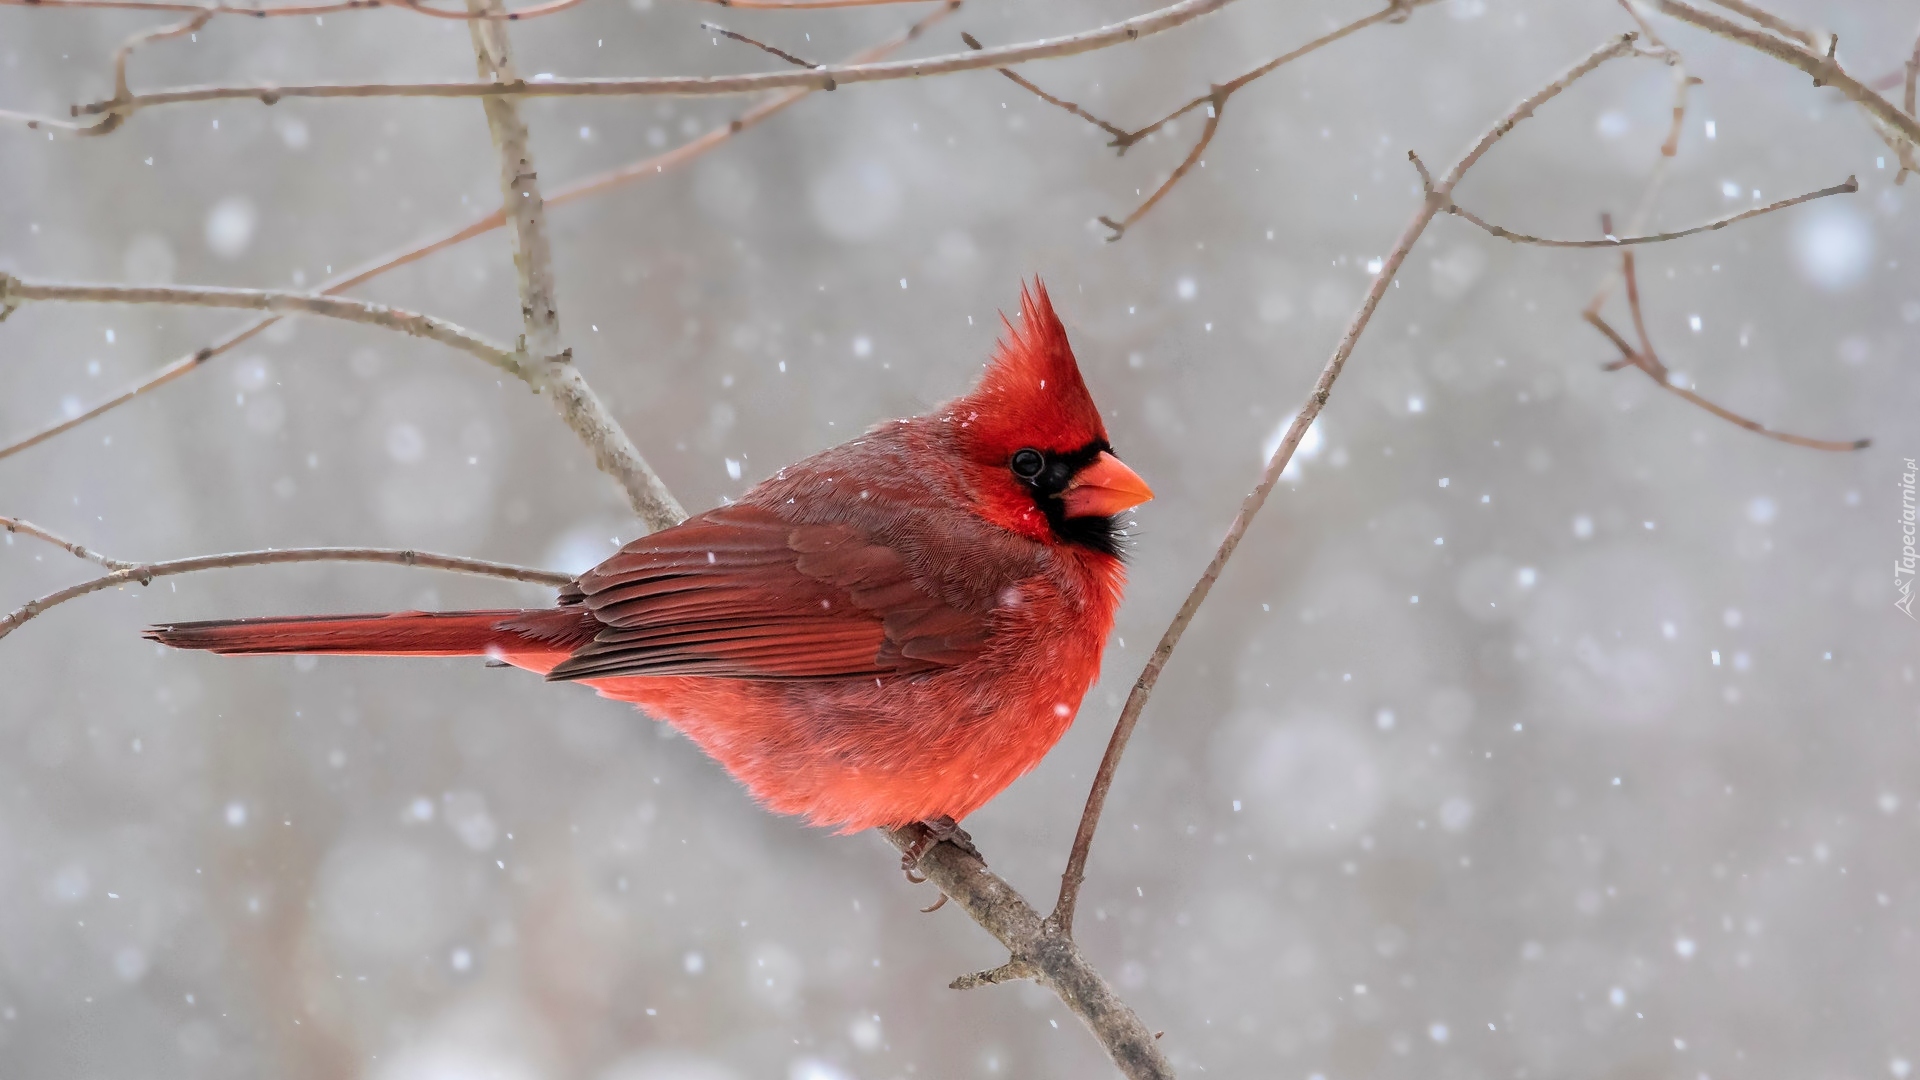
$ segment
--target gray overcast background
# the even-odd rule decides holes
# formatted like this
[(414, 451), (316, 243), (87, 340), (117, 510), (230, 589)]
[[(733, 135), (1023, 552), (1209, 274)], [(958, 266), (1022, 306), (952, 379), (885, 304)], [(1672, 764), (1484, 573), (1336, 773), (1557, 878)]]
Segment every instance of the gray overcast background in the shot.
[[(1770, 443), (1684, 404), (1636, 372), (1602, 373), (1610, 348), (1578, 315), (1614, 255), (1515, 247), (1443, 218), (1407, 263), (1315, 433), (1174, 660), (1119, 777), (1082, 904), (1082, 939), (1190, 1077), (1907, 1078), (1920, 1064), (1919, 626), (1893, 608), (1902, 458), (1920, 455), (1915, 197), (1856, 109), (1781, 64), (1668, 24), (1700, 85), (1655, 225), (1678, 228), (1859, 174), (1862, 192), (1641, 252), (1650, 328), (1669, 363), (1715, 400), (1796, 433), (1876, 439), (1867, 452), (1835, 455)], [(817, 1080), (1107, 1076), (1100, 1051), (1052, 996), (1030, 985), (953, 993), (947, 980), (1005, 958), (974, 924), (903, 880), (879, 838), (827, 836), (762, 813), (688, 744), (623, 706), (474, 661), (242, 660), (160, 652), (137, 636), (147, 622), (233, 615), (547, 603), (548, 591), (418, 570), (333, 565), (227, 571), (94, 596), (47, 614), (0, 643), (0, 1072), (7, 1076), (422, 1080)], [(582, 367), (689, 508), (709, 507), (787, 462), (965, 389), (1026, 274), (1046, 276), (1121, 452), (1161, 493), (1140, 513), (1130, 592), (1100, 687), (1046, 764), (968, 822), (997, 871), (1047, 899), (1120, 697), (1216, 541), (1418, 198), (1407, 149), (1440, 168), (1507, 106), (1629, 22), (1603, 0), (1447, 0), (1289, 66), (1233, 100), (1204, 166), (1117, 245), (1091, 219), (1128, 210), (1186, 152), (1199, 118), (1116, 161), (1097, 133), (989, 72), (820, 93), (687, 169), (552, 211), (563, 323)], [(293, 320), (186, 379), (0, 466), (0, 507), (124, 559), (323, 543), (407, 546), (579, 570), (638, 533), (621, 497), (543, 400), (450, 349), (367, 328)], [(481, 109), (461, 101), (290, 101), (159, 108), (91, 141), (0, 130), (0, 268), (39, 278), (296, 287), (499, 205)], [(1514, 133), (1463, 185), (1462, 202), (1513, 229), (1585, 237), (1636, 202), (1668, 122), (1670, 72), (1634, 59), (1613, 63)], [(887, 37), (926, 8), (756, 14), (673, 0), (596, 0), (512, 29), (523, 72), (588, 75), (764, 70), (778, 63), (697, 28), (714, 18), (824, 61)], [(471, 79), (464, 25), (387, 11), (280, 20), (228, 19), (135, 56), (133, 83)], [(0, 327), (0, 436), (21, 434), (202, 345), (241, 317), (207, 310), (29, 305)], [(1027, 68), (1043, 84), (1133, 124), (1371, 7), (1246, 1), (1138, 46)], [(0, 8), (0, 107), (50, 113), (108, 94), (111, 49), (155, 16)], [(724, 124), (746, 101), (613, 99), (526, 104), (548, 190)], [(511, 338), (518, 321), (506, 241), (496, 232), (357, 290)], [(913, 47), (920, 56), (1098, 26), (1142, 6), (978, 0)], [(1897, 71), (1915, 32), (1912, 6), (1862, 0), (1786, 9), (1837, 31), (1849, 68), (1867, 78)], [(17, 536), (0, 545), (0, 607), (89, 575), (61, 552)]]

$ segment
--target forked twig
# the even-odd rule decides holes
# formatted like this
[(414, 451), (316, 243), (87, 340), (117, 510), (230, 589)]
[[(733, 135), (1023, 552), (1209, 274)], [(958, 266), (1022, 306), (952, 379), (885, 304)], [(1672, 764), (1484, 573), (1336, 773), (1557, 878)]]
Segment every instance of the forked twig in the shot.
[(735, 75), (604, 78), (509, 79), (500, 81), (222, 86), (182, 87), (73, 106), (73, 116), (86, 116), (118, 111), (130, 113), (161, 106), (227, 100), (256, 100), (269, 105), (285, 99), (410, 98), (512, 99), (536, 97), (715, 96), (921, 78), (1082, 54), (1131, 42), (1178, 27), (1224, 6), (1232, 0), (1179, 0), (1157, 10), (1079, 33), (1013, 45), (914, 60), (824, 66), (807, 70), (775, 71)]
[(316, 3), (267, 4), (254, 5), (186, 0), (0, 0), (0, 6), (139, 11), (162, 13), (203, 13), (208, 16), (235, 15), (258, 18), (320, 15), (387, 8), (443, 19), (463, 21), (477, 17), (511, 21), (520, 21), (560, 12), (580, 4), (585, 0), (551, 0), (526, 7), (482, 16), (460, 11), (435, 8), (417, 0), (326, 0)]
[[(530, 356), (530, 383), (549, 396), (558, 414), (594, 456), (596, 466), (619, 484), (635, 512), (650, 530), (664, 529), (686, 518), (685, 511), (572, 361), (572, 352), (563, 342), (543, 199), (518, 98), (492, 95), (481, 102), (499, 161), (499, 180), (507, 228), (511, 237), (524, 329), (522, 350)], [(476, 19), (468, 22), (479, 77), (501, 85), (519, 83), (504, 22)], [(474, 13), (502, 10), (504, 0), (465, 0)]]
[(113, 133), (127, 118), (133, 109), (111, 107), (133, 98), (127, 79), (127, 64), (134, 50), (147, 44), (195, 32), (219, 15), (238, 15), (256, 18), (321, 15), (343, 12), (391, 8), (437, 18), (465, 21), (477, 17), (516, 21), (557, 13), (576, 6), (584, 0), (550, 0), (525, 8), (480, 16), (435, 8), (417, 0), (327, 0), (317, 3), (300, 3), (271, 6), (185, 0), (0, 0), (0, 6), (94, 10), (121, 10), (190, 14), (184, 21), (136, 33), (115, 50), (113, 62), (114, 97), (99, 112), (101, 119), (90, 123), (74, 123), (0, 109), (0, 120), (22, 123), (30, 129), (46, 129), (86, 137)]
[(98, 564), (110, 570), (123, 570), (135, 568), (138, 564), (113, 559), (60, 536), (22, 519), (0, 516), (0, 527), (8, 532), (28, 535), (63, 549), (78, 558)]
[[(589, 177), (555, 191), (546, 201), (550, 207), (575, 202), (642, 179), (658, 176), (694, 160), (780, 112), (815, 91), (811, 87), (775, 93), (726, 124), (714, 128), (676, 148)], [(155, 389), (181, 378), (205, 363), (239, 346), (280, 319), (277, 315), (257, 320), (181, 357), (100, 403), (1, 446), (0, 460), (23, 451), (88, 422)], [(418, 241), (321, 282), (315, 292), (331, 296), (504, 225), (504, 210), (495, 210), (464, 225), (427, 240)], [(848, 62), (861, 63), (875, 60), (919, 37), (925, 29), (960, 8), (960, 0), (951, 0), (894, 37), (853, 55)]]
[(1432, 3), (1437, 0), (1389, 0), (1385, 7), (1369, 15), (1348, 23), (1210, 89), (1209, 93), (1197, 96), (1151, 123), (1117, 138), (1114, 144), (1121, 153), (1185, 114), (1215, 101), (1216, 94), (1223, 93), (1229, 96), (1283, 66), (1341, 40), (1354, 33), (1381, 22), (1402, 23), (1408, 19), (1415, 8)]
[(1817, 44), (1817, 37), (1809, 31), (1742, 0), (1711, 0), (1717, 5), (1741, 15), (1773, 32), (1806, 46), (1812, 47)]
[(1139, 220), (1160, 201), (1200, 162), (1218, 129), (1230, 91), (1217, 91), (1214, 102), (1209, 108), (1207, 120), (1199, 137), (1187, 155), (1165, 180), (1136, 208), (1118, 222), (1105, 215), (1098, 216), (1097, 221), (1111, 231), (1107, 242), (1115, 242), (1123, 237), (1127, 229)]
[[(1054, 992), (1093, 1033), (1120, 1071), (1131, 1080), (1173, 1080), (1175, 1073), (1156, 1043), (1156, 1036), (1086, 959), (1069, 932), (1050, 917), (1045, 917), (1011, 885), (988, 868), (979, 857), (947, 842), (929, 847), (918, 863), (919, 871), (1008, 950), (1010, 961), (990, 971), (961, 976), (950, 985), (956, 990), (1027, 978)], [(923, 824), (884, 831), (889, 841), (904, 854), (923, 846), (928, 834)]]
[(700, 0), (717, 6), (751, 10), (824, 10), (828, 9), (893, 5), (907, 3), (926, 2), (926, 0)]
[(1583, 312), (1583, 319), (1604, 335), (1623, 354), (1621, 359), (1605, 365), (1607, 371), (1630, 366), (1640, 370), (1662, 388), (1718, 417), (1761, 436), (1791, 445), (1831, 452), (1848, 452), (1867, 448), (1872, 442), (1867, 438), (1848, 440), (1822, 440), (1774, 430), (1709, 400), (1687, 387), (1679, 385), (1668, 368), (1658, 357), (1645, 324), (1633, 252), (1625, 249), (1622, 253), (1621, 272), (1631, 319), (1640, 345), (1636, 349), (1593, 308)]
[[(1096, 219), (1111, 231), (1107, 241), (1118, 241), (1128, 229), (1156, 205), (1202, 160), (1204, 153), (1217, 131), (1226, 102), (1235, 92), (1283, 66), (1379, 22), (1404, 22), (1415, 8), (1436, 0), (1391, 0), (1383, 9), (1347, 24), (1260, 65), (1227, 82), (1211, 86), (1208, 93), (1196, 97), (1144, 127), (1129, 131), (1099, 117), (1081, 106), (1046, 91), (1007, 66), (998, 69), (1001, 74), (1049, 104), (1074, 115), (1114, 137), (1110, 143), (1120, 155), (1180, 117), (1204, 105), (1209, 107), (1207, 120), (1196, 143), (1171, 174), (1139, 206), (1118, 221), (1104, 214)], [(984, 48), (973, 36), (963, 34), (964, 41), (975, 50)]]
[(1432, 220), (1441, 212), (1459, 180), (1511, 129), (1579, 79), (1610, 60), (1632, 53), (1636, 35), (1624, 34), (1597, 49), (1547, 85), (1513, 107), (1468, 150), (1440, 182), (1431, 186), (1417, 211), (1387, 255), (1361, 303), (1315, 383), (1314, 388), (1269, 459), (1256, 487), (1245, 497), (1218, 548), (1159, 641), (1130, 692), (1098, 768), (1064, 869), (1058, 901), (1047, 922), (1069, 936), (1091, 844), (1120, 760), (1164, 668), (1307, 431), (1328, 400), (1332, 388), (1403, 263)]
[[(1900, 109), (1845, 71), (1834, 56), (1832, 38), (1825, 55), (1811, 47), (1809, 42), (1785, 39), (1772, 32), (1753, 29), (1691, 6), (1679, 0), (1646, 0), (1658, 11), (1749, 47), (1795, 67), (1812, 76), (1816, 85), (1833, 87), (1864, 109), (1885, 138), (1920, 144), (1920, 119)], [(1725, 6), (1731, 6), (1730, 0), (1715, 0)], [(1759, 10), (1744, 4), (1738, 10)]]
[[(1010, 67), (1001, 67), (996, 70), (1002, 75), (1048, 103), (1086, 121), (1114, 136), (1117, 141), (1112, 145), (1119, 145), (1120, 141), (1128, 139), (1128, 132), (1096, 116), (1078, 104), (1058, 97), (1046, 91)], [(968, 47), (978, 52), (986, 47), (970, 33), (963, 32), (960, 37)]]

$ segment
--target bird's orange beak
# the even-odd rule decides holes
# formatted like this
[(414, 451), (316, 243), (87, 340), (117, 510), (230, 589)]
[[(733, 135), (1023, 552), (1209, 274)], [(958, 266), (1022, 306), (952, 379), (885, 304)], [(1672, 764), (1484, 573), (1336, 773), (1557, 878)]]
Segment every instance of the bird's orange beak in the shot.
[(1109, 517), (1152, 499), (1153, 492), (1141, 477), (1110, 453), (1102, 451), (1095, 459), (1077, 473), (1061, 496), (1067, 517)]

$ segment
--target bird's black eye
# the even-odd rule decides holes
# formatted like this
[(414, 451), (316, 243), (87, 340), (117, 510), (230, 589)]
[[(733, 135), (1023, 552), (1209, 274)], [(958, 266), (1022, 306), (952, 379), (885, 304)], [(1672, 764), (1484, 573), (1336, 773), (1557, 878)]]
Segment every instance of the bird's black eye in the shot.
[(1032, 448), (1023, 448), (1012, 456), (1010, 465), (1015, 474), (1025, 479), (1031, 479), (1039, 475), (1045, 464), (1043, 456)]

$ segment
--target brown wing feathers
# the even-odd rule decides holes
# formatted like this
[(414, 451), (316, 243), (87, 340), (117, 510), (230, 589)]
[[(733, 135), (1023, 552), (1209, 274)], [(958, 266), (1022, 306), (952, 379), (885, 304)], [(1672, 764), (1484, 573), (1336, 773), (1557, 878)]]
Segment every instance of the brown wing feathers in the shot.
[(704, 675), (756, 678), (866, 677), (905, 673), (961, 662), (976, 655), (986, 638), (987, 612), (966, 612), (946, 604), (915, 582), (901, 554), (847, 525), (792, 525), (765, 508), (739, 505), (713, 510), (657, 537), (643, 538), (581, 578), (572, 601), (584, 605), (603, 626), (594, 638), (548, 674), (553, 680), (653, 675)]

